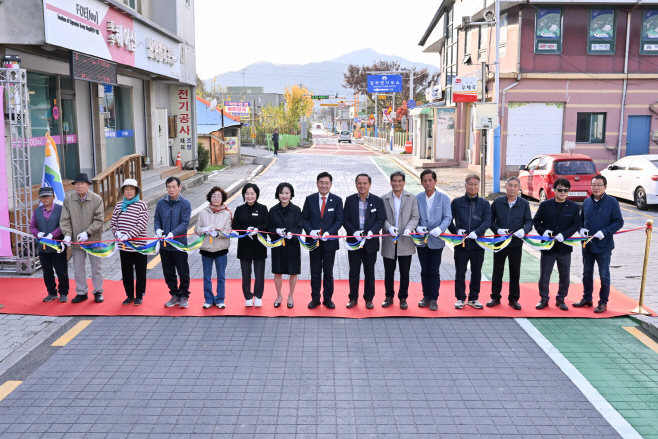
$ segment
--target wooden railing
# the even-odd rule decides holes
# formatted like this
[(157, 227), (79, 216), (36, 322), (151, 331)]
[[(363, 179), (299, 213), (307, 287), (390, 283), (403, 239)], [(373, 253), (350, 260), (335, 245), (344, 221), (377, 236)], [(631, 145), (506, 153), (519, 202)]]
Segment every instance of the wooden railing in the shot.
[(135, 179), (140, 187), (142, 186), (141, 159), (141, 153), (125, 156), (110, 166), (92, 179), (93, 192), (99, 195), (103, 200), (105, 215), (105, 221), (109, 220), (116, 203), (122, 199), (123, 197), (119, 190), (122, 183), (125, 179), (131, 178)]

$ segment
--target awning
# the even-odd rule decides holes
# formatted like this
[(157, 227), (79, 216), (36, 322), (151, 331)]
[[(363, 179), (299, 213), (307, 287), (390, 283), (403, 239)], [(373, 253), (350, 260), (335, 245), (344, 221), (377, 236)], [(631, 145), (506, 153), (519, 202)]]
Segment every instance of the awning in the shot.
[(408, 111), (411, 116), (428, 115), (433, 115), (433, 108), (438, 107), (444, 107), (446, 102), (443, 101), (439, 102), (435, 102), (416, 107)]
[(210, 104), (206, 101), (197, 96), (196, 102), (197, 130), (198, 134), (209, 134), (213, 132), (221, 130), (222, 128), (235, 127), (239, 127), (243, 124), (235, 117), (225, 112), (222, 126), (222, 115), (220, 109), (210, 110)]

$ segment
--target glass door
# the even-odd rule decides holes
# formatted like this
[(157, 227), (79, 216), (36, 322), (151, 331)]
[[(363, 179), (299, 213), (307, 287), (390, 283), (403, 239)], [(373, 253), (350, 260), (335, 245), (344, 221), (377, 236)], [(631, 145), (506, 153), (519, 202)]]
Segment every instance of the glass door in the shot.
[(61, 101), (62, 105), (62, 134), (61, 139), (62, 151), (60, 156), (62, 157), (61, 170), (63, 179), (73, 179), (79, 171), (79, 153), (75, 107), (75, 100), (72, 98), (65, 98), (63, 97)]
[(106, 156), (107, 166), (112, 165), (121, 158), (127, 155), (133, 154), (135, 150), (133, 121), (132, 91), (130, 88), (107, 85), (104, 85), (104, 111), (109, 113), (109, 117), (105, 119)]

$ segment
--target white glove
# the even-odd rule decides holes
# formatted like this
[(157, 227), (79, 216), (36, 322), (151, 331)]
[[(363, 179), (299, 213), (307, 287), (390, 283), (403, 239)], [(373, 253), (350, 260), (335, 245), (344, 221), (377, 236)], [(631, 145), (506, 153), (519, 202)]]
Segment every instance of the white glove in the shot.
[(587, 229), (581, 228), (583, 229), (580, 229), (579, 233), (581, 237), (588, 237), (589, 235), (589, 230)]
[(328, 239), (325, 238), (330, 235), (329, 234), (328, 232), (324, 232), (324, 234), (322, 236), (322, 241), (325, 241), (325, 243)]
[(474, 231), (472, 232), (468, 235), (469, 240), (470, 239), (477, 240), (478, 237), (476, 233)]
[(197, 231), (197, 234), (208, 234), (208, 233), (210, 229), (209, 227), (199, 227)]
[(411, 230), (409, 229), (405, 229), (403, 235), (404, 236), (410, 236), (411, 232)]
[(604, 237), (604, 236), (603, 232), (599, 230), (595, 233), (594, 238), (603, 239)]
[(424, 234), (427, 233), (427, 228), (423, 226), (419, 226), (416, 228), (416, 232)]
[(156, 233), (156, 237), (161, 238), (163, 233), (163, 230), (161, 229), (157, 229), (155, 233)]
[(122, 241), (127, 241), (129, 238), (130, 237), (126, 234), (122, 234), (121, 238), (118, 238)]
[(518, 238), (523, 238), (525, 235), (525, 231), (522, 229), (520, 229), (515, 232), (514, 231), (514, 236), (516, 236)]
[(287, 238), (285, 239), (292, 239), (293, 237), (292, 232), (288, 232), (285, 237)]
[(389, 231), (388, 229), (390, 235), (398, 235), (398, 228), (393, 226), (389, 227)]
[(553, 232), (554, 231), (548, 230), (546, 230), (543, 234), (542, 236), (547, 237), (551, 237)]
[(53, 237), (52, 233), (49, 233), (46, 237), (46, 239), (52, 239)]
[(353, 235), (354, 237), (358, 237), (362, 236), (362, 233), (364, 233), (360, 230), (356, 231)]
[(466, 233), (465, 229), (460, 229), (457, 231), (457, 235), (465, 235)]
[(367, 239), (369, 240), (374, 235), (372, 231), (368, 231), (366, 238)]
[(71, 244), (71, 237), (69, 236), (65, 236), (64, 240), (63, 241), (64, 244), (70, 246)]
[(120, 240), (122, 235), (123, 234), (119, 231), (116, 231), (114, 235), (118, 240)]
[(218, 236), (218, 232), (215, 230), (210, 230), (209, 233), (212, 237), (216, 237)]
[(285, 236), (285, 228), (277, 228), (276, 231), (278, 235), (282, 237)]
[(88, 240), (88, 235), (86, 231), (84, 231), (78, 235), (76, 239), (78, 243), (79, 242), (84, 242)]
[(430, 231), (430, 233), (431, 235), (438, 238), (439, 236), (440, 234), (441, 236), (442, 230), (438, 227), (435, 228)]
[(172, 239), (174, 235), (173, 234), (171, 231), (166, 237), (166, 239)]
[(251, 231), (250, 236), (254, 236), (260, 231), (257, 228), (253, 227), (252, 227)]
[(509, 229), (504, 229), (500, 228), (502, 229), (498, 229), (497, 234), (500, 235), (505, 235), (509, 234)]
[(319, 230), (313, 230), (310, 232), (310, 236), (314, 237), (315, 238), (319, 238)]
[(555, 240), (557, 240), (559, 242), (564, 242), (564, 238), (562, 234), (560, 232), (559, 234), (555, 236)]
[(40, 239), (44, 237), (45, 235), (45, 233), (43, 232), (39, 232), (37, 235), (38, 238)]

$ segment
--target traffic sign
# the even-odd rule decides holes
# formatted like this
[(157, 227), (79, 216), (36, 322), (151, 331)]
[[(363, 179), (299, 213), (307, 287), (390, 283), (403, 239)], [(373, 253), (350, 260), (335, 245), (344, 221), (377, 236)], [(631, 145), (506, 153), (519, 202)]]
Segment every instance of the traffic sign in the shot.
[(402, 75), (368, 75), (367, 92), (370, 93), (379, 93), (402, 92)]
[(311, 99), (314, 100), (318, 100), (329, 99), (329, 96), (327, 95), (311, 95)]
[(415, 107), (416, 105), (416, 101), (411, 99), (407, 101), (407, 108), (411, 109)]
[(256, 127), (251, 127), (251, 138), (256, 138)]
[(321, 103), (320, 106), (331, 107), (336, 107), (339, 105), (337, 104), (325, 104)]
[(379, 94), (378, 99), (383, 100), (385, 100), (389, 97), (386, 95), (380, 95)]
[(345, 108), (345, 101), (341, 101), (339, 102), (340, 108)]

